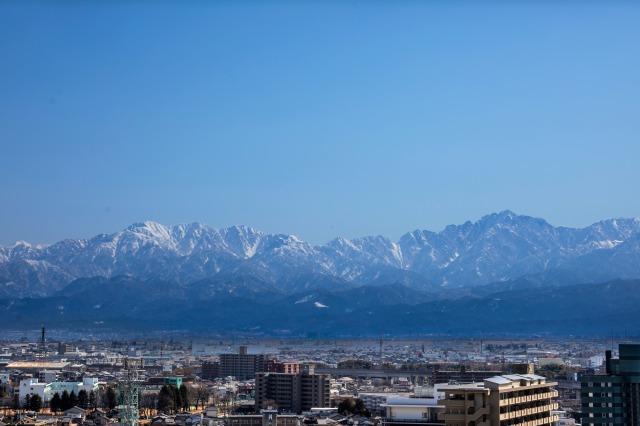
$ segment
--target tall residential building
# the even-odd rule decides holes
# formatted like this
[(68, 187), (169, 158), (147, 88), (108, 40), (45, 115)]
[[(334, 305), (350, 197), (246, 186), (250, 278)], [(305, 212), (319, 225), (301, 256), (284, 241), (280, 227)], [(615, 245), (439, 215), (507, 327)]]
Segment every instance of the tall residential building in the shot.
[(208, 361), (203, 361), (201, 368), (201, 378), (208, 380), (212, 380), (220, 376), (220, 366), (218, 362)]
[(266, 372), (274, 372), (296, 374), (301, 371), (301, 363), (294, 361), (279, 361), (275, 359), (269, 359), (266, 364)]
[(256, 373), (266, 371), (266, 356), (262, 354), (247, 354), (247, 346), (240, 346), (239, 353), (235, 354), (223, 354), (219, 355), (219, 374), (221, 377), (232, 376), (239, 380), (244, 380), (253, 378)]
[(594, 425), (619, 425), (636, 426), (640, 425), (640, 344), (619, 344), (619, 359), (613, 359), (611, 351), (606, 351), (605, 360), (605, 374), (591, 375), (582, 375), (581, 382), (582, 424), (587, 426)]
[(62, 342), (59, 342), (58, 345), (58, 355), (64, 355), (69, 352), (70, 352), (71, 348), (70, 345), (67, 344)]
[(531, 374), (506, 375), (487, 378), (484, 382), (458, 385), (438, 385), (439, 390), (444, 393), (444, 398), (438, 403), (445, 406), (443, 418), (446, 426), (508, 426), (512, 425), (533, 426), (554, 425), (558, 420), (558, 416), (551, 412), (558, 409), (558, 405), (554, 400), (558, 394), (553, 387), (557, 384), (547, 381), (544, 377)]
[(277, 408), (281, 412), (298, 413), (309, 410), (313, 407), (330, 407), (330, 390), (329, 375), (315, 374), (309, 371), (304, 371), (296, 374), (267, 372), (255, 374), (255, 400), (256, 410), (269, 407)]

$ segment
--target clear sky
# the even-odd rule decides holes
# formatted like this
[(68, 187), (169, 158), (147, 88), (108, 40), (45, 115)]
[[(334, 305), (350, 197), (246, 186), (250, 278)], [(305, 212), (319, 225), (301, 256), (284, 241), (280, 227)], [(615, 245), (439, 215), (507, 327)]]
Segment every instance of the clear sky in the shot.
[(380, 234), (395, 238), (414, 228), (434, 230), (503, 209), (544, 217), (555, 225), (582, 226), (605, 217), (640, 216), (640, 3), (628, 1), (448, 1), (244, 1), (214, 2), (92, 1), (0, 2), (0, 245), (19, 240), (46, 242), (116, 231), (136, 221), (154, 220), (169, 224), (199, 221), (217, 227), (243, 223), (270, 232), (292, 233), (317, 244), (335, 237)]

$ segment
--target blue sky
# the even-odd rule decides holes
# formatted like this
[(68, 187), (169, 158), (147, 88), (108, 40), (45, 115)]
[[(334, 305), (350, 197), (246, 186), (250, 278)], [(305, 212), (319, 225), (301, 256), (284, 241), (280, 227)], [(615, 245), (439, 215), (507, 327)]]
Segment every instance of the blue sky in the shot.
[(640, 5), (629, 2), (476, 1), (170, 2), (18, 2), (0, 2), (0, 244), (22, 239), (40, 243), (115, 231), (133, 222), (150, 219), (169, 224), (199, 221), (218, 227), (244, 223), (266, 231), (292, 233), (318, 244), (336, 236), (385, 235), (394, 238), (415, 228), (434, 230), (503, 209), (544, 217), (555, 225), (582, 226), (604, 217), (639, 216), (640, 100)]

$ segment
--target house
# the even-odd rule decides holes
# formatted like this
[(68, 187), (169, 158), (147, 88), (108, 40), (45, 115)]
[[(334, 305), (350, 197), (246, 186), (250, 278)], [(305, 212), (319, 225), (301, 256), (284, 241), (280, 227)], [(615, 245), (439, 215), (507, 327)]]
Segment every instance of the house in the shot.
[(86, 415), (86, 422), (91, 422), (97, 426), (108, 426), (117, 423), (117, 422), (108, 417), (106, 412), (101, 409), (97, 409), (90, 412)]
[(80, 419), (84, 421), (86, 418), (86, 410), (83, 409), (77, 406), (68, 409), (63, 412), (63, 417), (66, 417), (74, 419)]
[(151, 426), (165, 426), (170, 425), (172, 426), (176, 424), (174, 418), (163, 414), (153, 417), (151, 421)]

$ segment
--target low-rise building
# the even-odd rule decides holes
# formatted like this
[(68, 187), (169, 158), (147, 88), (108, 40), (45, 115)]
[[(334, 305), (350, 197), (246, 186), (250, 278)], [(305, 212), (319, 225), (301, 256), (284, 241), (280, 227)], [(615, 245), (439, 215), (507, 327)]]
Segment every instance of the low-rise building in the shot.
[(260, 411), (260, 414), (250, 415), (236, 415), (228, 416), (225, 420), (226, 426), (300, 426), (303, 420), (303, 416), (293, 415), (279, 414), (277, 410), (273, 409), (265, 409)]
[(444, 424), (441, 419), (444, 410), (444, 406), (439, 404), (434, 398), (414, 398), (397, 396), (393, 396), (388, 398), (386, 402), (381, 405), (385, 412), (383, 419), (383, 426), (402, 426), (417, 425), (421, 426), (440, 425)]
[(19, 396), (21, 403), (25, 401), (27, 395), (39, 395), (43, 402), (48, 403), (53, 396), (57, 393), (62, 395), (65, 391), (69, 393), (74, 392), (76, 395), (83, 390), (89, 393), (98, 389), (98, 378), (84, 378), (82, 382), (58, 382), (44, 383), (35, 378), (30, 378), (21, 380), (19, 387)]
[(385, 405), (389, 398), (396, 397), (407, 397), (411, 394), (404, 394), (385, 392), (364, 392), (362, 393), (358, 393), (357, 398), (363, 401), (363, 404), (372, 415), (384, 415), (385, 411), (384, 403)]

